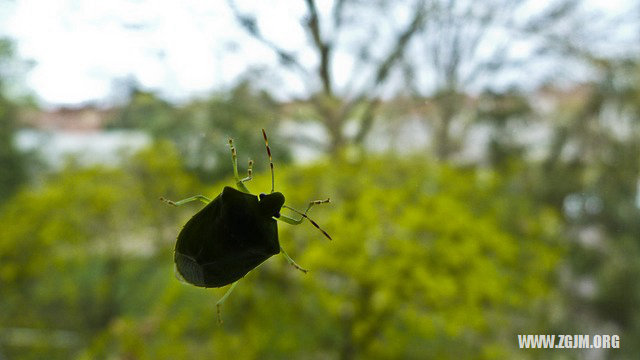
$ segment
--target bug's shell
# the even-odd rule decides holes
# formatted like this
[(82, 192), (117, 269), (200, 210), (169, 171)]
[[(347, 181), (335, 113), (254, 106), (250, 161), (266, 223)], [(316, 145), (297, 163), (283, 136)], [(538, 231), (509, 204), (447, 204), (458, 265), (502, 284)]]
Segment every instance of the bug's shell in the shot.
[(174, 259), (177, 272), (187, 283), (202, 287), (220, 287), (235, 282), (270, 257), (280, 252), (276, 220), (261, 213), (257, 196), (245, 193), (230, 187), (225, 187), (219, 195), (191, 218), (184, 226), (177, 239)]

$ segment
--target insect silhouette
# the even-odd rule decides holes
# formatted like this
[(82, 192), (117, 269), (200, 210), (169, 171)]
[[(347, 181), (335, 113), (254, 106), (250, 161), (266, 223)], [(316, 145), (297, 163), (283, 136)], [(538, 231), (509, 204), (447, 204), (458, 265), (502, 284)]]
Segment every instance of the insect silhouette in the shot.
[[(283, 193), (274, 191), (274, 167), (270, 148), (265, 130), (262, 130), (271, 171), (271, 190), (269, 194), (262, 193), (257, 196), (250, 193), (245, 183), (252, 179), (253, 160), (249, 160), (247, 177), (240, 178), (237, 165), (237, 153), (231, 137), (228, 141), (230, 149), (236, 188), (226, 186), (220, 194), (212, 200), (202, 195), (197, 195), (175, 202), (161, 197), (164, 202), (174, 206), (179, 206), (194, 201), (202, 201), (207, 205), (194, 215), (183, 227), (177, 238), (174, 254), (176, 276), (182, 281), (200, 287), (210, 288), (221, 287), (232, 284), (216, 304), (219, 323), (221, 323), (220, 308), (242, 277), (272, 256), (281, 253), (292, 266), (305, 273), (308, 271), (298, 265), (285, 251), (279, 243), (277, 221), (281, 221), (294, 225), (300, 224), (306, 219), (331, 240), (330, 235), (306, 214), (315, 205), (329, 203), (330, 199), (310, 201), (304, 213), (286, 205)], [(280, 213), (282, 208), (288, 209), (299, 216), (298, 220)]]

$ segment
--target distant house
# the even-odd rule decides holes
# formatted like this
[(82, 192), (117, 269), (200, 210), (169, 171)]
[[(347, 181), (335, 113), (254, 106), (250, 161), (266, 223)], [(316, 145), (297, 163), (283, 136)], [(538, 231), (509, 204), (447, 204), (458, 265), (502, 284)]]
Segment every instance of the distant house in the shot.
[(71, 157), (84, 164), (112, 164), (117, 162), (123, 150), (134, 151), (143, 147), (151, 142), (150, 136), (143, 131), (133, 130), (104, 130), (107, 124), (118, 109), (101, 109), (94, 106), (84, 106), (77, 108), (59, 108), (54, 110), (32, 111), (22, 115), (21, 122), (25, 128), (17, 132), (16, 145), (23, 150), (40, 152), (42, 158), (53, 167), (60, 167), (67, 158)]
[(31, 111), (22, 115), (21, 122), (25, 125), (35, 129), (47, 131), (82, 132), (94, 132), (101, 131), (113, 116), (117, 110), (113, 109), (101, 109), (90, 105), (76, 108), (62, 107), (54, 110), (46, 111)]

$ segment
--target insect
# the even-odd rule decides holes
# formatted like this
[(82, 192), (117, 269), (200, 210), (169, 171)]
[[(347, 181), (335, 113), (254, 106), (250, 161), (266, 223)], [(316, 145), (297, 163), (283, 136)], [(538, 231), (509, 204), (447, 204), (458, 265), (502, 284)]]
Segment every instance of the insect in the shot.
[[(227, 291), (216, 304), (219, 322), (221, 323), (220, 308), (242, 277), (272, 256), (281, 253), (292, 266), (305, 273), (308, 271), (298, 265), (285, 251), (279, 243), (277, 221), (281, 221), (295, 225), (301, 224), (305, 218), (331, 240), (330, 236), (314, 221), (307, 216), (308, 211), (315, 205), (329, 203), (330, 199), (310, 201), (304, 213), (286, 205), (283, 193), (274, 191), (274, 168), (266, 131), (262, 129), (271, 171), (271, 190), (269, 194), (262, 193), (258, 196), (251, 194), (245, 183), (252, 179), (253, 160), (249, 160), (247, 177), (240, 178), (237, 165), (237, 153), (231, 137), (228, 141), (230, 149), (236, 188), (226, 186), (220, 194), (212, 200), (202, 195), (197, 195), (175, 202), (161, 197), (164, 202), (174, 206), (179, 206), (194, 201), (202, 201), (207, 205), (194, 215), (183, 227), (177, 238), (174, 254), (176, 275), (182, 281), (200, 287), (210, 288), (231, 285)], [(280, 213), (283, 207), (300, 216), (298, 220)]]

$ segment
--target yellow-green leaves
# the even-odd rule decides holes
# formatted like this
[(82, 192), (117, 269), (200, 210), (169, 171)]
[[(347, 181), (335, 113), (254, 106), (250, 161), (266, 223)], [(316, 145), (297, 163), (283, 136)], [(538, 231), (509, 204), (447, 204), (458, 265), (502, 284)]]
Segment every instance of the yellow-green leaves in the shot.
[[(431, 164), (423, 158), (376, 157), (357, 163), (334, 162), (305, 167), (276, 167), (275, 189), (286, 195), (286, 205), (303, 209), (310, 200), (331, 197), (331, 204), (314, 207), (310, 214), (335, 240), (329, 241), (309, 223), (296, 226), (279, 223), (280, 243), (297, 262), (311, 271), (307, 275), (294, 270), (281, 256), (273, 257), (244, 278), (225, 305), (225, 325), (217, 326), (214, 303), (226, 289), (207, 290), (184, 285), (173, 277), (173, 246), (181, 225), (198, 210), (198, 205), (177, 209), (166, 207), (157, 197), (180, 198), (200, 193), (214, 198), (230, 180), (202, 192), (183, 171), (173, 149), (163, 143), (128, 160), (120, 171), (106, 168), (68, 169), (38, 189), (19, 195), (0, 217), (0, 280), (11, 296), (0, 298), (3, 325), (19, 327), (65, 328), (80, 338), (73, 349), (40, 348), (63, 359), (78, 353), (83, 358), (135, 357), (141, 359), (184, 358), (427, 358), (506, 357), (514, 346), (511, 334), (539, 326), (544, 320), (536, 311), (552, 292), (554, 272), (562, 251), (557, 234), (558, 222), (554, 213), (535, 204), (494, 173), (456, 170)], [(256, 175), (247, 185), (253, 193), (268, 192), (272, 186), (269, 172)], [(34, 358), (44, 354), (33, 349), (8, 347)], [(31, 309), (31, 315), (19, 312), (23, 306)]]

